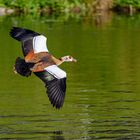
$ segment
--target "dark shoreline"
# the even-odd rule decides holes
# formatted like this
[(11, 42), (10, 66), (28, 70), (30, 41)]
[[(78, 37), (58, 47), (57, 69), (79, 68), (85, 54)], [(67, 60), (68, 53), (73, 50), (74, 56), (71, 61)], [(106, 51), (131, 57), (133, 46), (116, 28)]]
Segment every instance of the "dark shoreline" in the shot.
[[(88, 13), (89, 16), (91, 14), (92, 16), (95, 12), (95, 14), (98, 13), (105, 13), (110, 11), (121, 14), (134, 15), (132, 14), (139, 13), (140, 11), (140, 9), (130, 6), (115, 6), (115, 7), (107, 9), (96, 9), (96, 8), (91, 10), (91, 11), (89, 10), (83, 11), (78, 7), (74, 7), (76, 8), (72, 9), (68, 12), (67, 13), (80, 14), (84, 12), (84, 13)], [(31, 13), (26, 12), (28, 13), (23, 13), (25, 12), (18, 10), (20, 9), (15, 9), (4, 7), (0, 7), (0, 16), (13, 14), (15, 15), (26, 14), (24, 15), (29, 14)], [(49, 9), (42, 9), (39, 11), (40, 15), (44, 15), (46, 14), (50, 15), (54, 13), (57, 13), (55, 10)], [(58, 12), (58, 13), (64, 13), (66, 12)], [(88, 11), (90, 12), (87, 12)]]

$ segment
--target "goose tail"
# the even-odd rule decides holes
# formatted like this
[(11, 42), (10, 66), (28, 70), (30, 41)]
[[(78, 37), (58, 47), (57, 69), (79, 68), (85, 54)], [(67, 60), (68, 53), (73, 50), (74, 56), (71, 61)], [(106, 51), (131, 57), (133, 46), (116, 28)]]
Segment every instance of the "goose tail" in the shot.
[(25, 60), (19, 57), (18, 57), (15, 62), (14, 69), (15, 67), (16, 72), (22, 76), (26, 76), (27, 77), (31, 75), (31, 73), (30, 69), (29, 64), (25, 62)]

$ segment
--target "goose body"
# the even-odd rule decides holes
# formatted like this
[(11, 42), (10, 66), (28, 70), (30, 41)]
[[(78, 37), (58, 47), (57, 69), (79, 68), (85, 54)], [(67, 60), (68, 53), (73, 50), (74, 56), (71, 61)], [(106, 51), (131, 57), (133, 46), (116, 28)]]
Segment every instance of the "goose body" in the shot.
[(44, 82), (47, 89), (47, 93), (50, 101), (53, 106), (59, 109), (63, 106), (66, 90), (66, 72), (58, 67), (61, 63), (71, 61), (71, 62), (75, 62), (76, 61), (73, 57), (69, 56), (61, 57), (61, 59), (59, 59), (55, 58), (51, 53), (50, 55), (46, 42), (47, 42), (47, 38), (45, 36), (31, 30), (17, 27), (13, 27), (10, 32), (11, 37), (21, 42), (22, 46), (22, 50), (24, 57), (24, 59), (23, 59), (19, 57), (17, 58), (15, 64), (15, 68), (14, 68), (16, 72), (23, 76), (30, 76), (32, 72)]

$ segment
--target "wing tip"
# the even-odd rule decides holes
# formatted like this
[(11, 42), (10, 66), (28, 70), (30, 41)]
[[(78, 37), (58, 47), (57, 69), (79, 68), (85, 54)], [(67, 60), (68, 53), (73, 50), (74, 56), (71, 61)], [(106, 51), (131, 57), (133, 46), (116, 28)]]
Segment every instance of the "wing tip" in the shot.
[(9, 34), (11, 37), (19, 41), (21, 41), (20, 35), (23, 31), (23, 29), (22, 28), (13, 26), (10, 31)]
[(24, 28), (20, 27), (13, 26), (11, 29), (9, 35), (10, 33), (10, 36), (19, 41), (22, 41), (28, 38), (29, 37), (33, 37), (39, 35), (40, 35), (40, 34), (29, 29)]
[(48, 97), (53, 107), (57, 109), (61, 109), (63, 107), (65, 95), (64, 97), (60, 97), (58, 94), (57, 97), (52, 97), (48, 95)]
[(65, 97), (66, 87), (66, 78), (62, 78), (64, 79), (58, 79), (53, 81), (49, 83), (48, 82), (47, 89), (48, 97), (53, 107), (56, 107), (54, 108), (59, 109), (63, 107)]

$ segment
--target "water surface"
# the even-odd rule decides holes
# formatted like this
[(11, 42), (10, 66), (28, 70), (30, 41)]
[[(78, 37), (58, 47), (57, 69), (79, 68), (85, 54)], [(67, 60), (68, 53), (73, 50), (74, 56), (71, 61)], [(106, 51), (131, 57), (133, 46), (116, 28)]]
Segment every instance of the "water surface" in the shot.
[[(110, 20), (104, 23), (96, 21), (98, 20), (94, 17), (89, 17), (73, 19), (72, 18), (66, 19), (63, 17), (58, 18), (46, 17), (37, 18), (32, 16), (22, 17), (0, 17), (0, 47), (1, 45), (0, 58), (0, 139), (22, 139), (67, 140), (85, 140), (102, 139), (107, 140), (136, 139), (136, 140), (140, 139), (140, 72), (140, 47), (139, 43), (140, 39), (140, 19), (139, 15), (132, 17), (114, 15)], [(42, 82), (38, 78), (33, 75), (29, 78), (25, 78), (14, 74), (12, 70), (14, 62), (17, 56), (22, 56), (20, 47), (20, 43), (9, 37), (9, 31), (12, 26), (17, 26), (29, 28), (37, 31), (47, 36), (48, 40), (48, 49), (57, 57), (63, 56), (69, 54), (77, 58), (78, 62), (75, 64), (66, 63), (59, 66), (67, 72), (67, 93), (64, 105), (61, 110), (54, 109), (50, 104), (46, 94), (46, 90)]]

